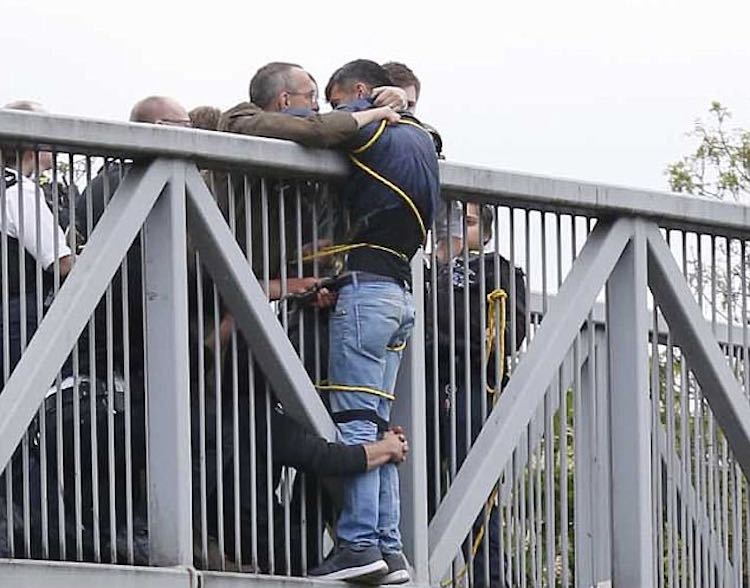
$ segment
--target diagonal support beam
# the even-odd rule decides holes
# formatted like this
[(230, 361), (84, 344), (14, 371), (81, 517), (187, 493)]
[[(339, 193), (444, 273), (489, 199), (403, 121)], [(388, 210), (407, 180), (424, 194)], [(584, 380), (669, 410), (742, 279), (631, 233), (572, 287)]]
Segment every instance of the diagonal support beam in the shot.
[(102, 296), (168, 179), (171, 172), (171, 161), (157, 160), (152, 164), (144, 163), (134, 165), (118, 188), (91, 236), (84, 251), (77, 260), (74, 268), (67, 278), (0, 396), (0, 469), (4, 468), (43, 400), (44, 396)]
[(702, 315), (670, 250), (656, 225), (650, 222), (647, 227), (648, 257), (648, 280), (649, 286), (676, 340), (685, 354), (717, 421), (721, 427), (746, 477), (750, 478), (750, 407), (739, 383), (733, 375), (709, 325)]
[(190, 237), (197, 247), (206, 266), (245, 339), (264, 370), (265, 374), (285, 409), (291, 416), (325, 438), (332, 441), (337, 439), (338, 432), (292, 345), (269, 306), (266, 297), (206, 186), (195, 167), (189, 167), (186, 173), (186, 182), (188, 194), (187, 208)]
[(490, 415), (453, 484), (429, 526), (430, 578), (435, 581), (446, 572), (478, 513), (509, 460), (518, 441), (537, 408), (602, 288), (633, 234), (633, 222), (629, 219), (620, 219), (613, 223), (600, 221), (588, 240), (536, 335), (497, 404)]

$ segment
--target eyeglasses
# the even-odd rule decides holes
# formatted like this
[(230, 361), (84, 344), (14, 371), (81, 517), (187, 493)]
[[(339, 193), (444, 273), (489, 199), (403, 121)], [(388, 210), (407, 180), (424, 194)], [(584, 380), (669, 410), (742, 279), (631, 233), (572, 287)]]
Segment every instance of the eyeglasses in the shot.
[(158, 119), (153, 123), (159, 125), (170, 126), (188, 128), (192, 128), (193, 125), (191, 120), (189, 119), (169, 120), (171, 119)]

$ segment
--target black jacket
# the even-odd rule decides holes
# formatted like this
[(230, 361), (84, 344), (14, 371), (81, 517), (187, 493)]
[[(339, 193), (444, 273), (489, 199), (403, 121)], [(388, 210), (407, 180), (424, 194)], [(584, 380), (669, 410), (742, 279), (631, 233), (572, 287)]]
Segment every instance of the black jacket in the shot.
[[(489, 321), (489, 311), (487, 297), (496, 287), (496, 262), (499, 270), (499, 287), (507, 293), (504, 337), (505, 343), (505, 360), (511, 353), (512, 304), (511, 299), (511, 266), (508, 260), (500, 255), (487, 252), (484, 256), (484, 284), (481, 283), (481, 256), (473, 253), (469, 258), (468, 267), (465, 268), (463, 255), (458, 255), (450, 264), (440, 264), (437, 269), (437, 284), (427, 283), (425, 307), (427, 347), (426, 351), (428, 359), (432, 357), (433, 345), (437, 345), (441, 384), (448, 384), (450, 362), (455, 362), (457, 377), (461, 379), (465, 364), (465, 350), (468, 346), (472, 379), (479, 380), (481, 372), (482, 348), (485, 344), (485, 335), (481, 328), (481, 306), (485, 308), (485, 326)], [(515, 268), (515, 343), (518, 350), (526, 336), (526, 288), (524, 272), (519, 268)], [(453, 291), (455, 355), (451, 358), (450, 335), (450, 290)], [(494, 387), (495, 357), (497, 350), (494, 346), (487, 360), (487, 376), (489, 385)], [(437, 297), (437, 323), (433, 317), (433, 291)], [(465, 292), (467, 288), (469, 293), (469, 315), (465, 314)], [(468, 319), (469, 341), (464, 336)], [(429, 279), (431, 275), (429, 270), (425, 273)]]

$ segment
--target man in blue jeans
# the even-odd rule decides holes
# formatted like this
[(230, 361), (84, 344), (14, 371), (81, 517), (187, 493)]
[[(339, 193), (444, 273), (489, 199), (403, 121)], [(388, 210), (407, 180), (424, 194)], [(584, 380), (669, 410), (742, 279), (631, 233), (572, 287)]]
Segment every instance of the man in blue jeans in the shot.
[[(425, 240), (439, 190), (437, 157), (431, 137), (415, 118), (405, 113), (397, 120), (376, 122), (362, 128), (348, 147), (352, 168), (342, 188), (343, 199), (349, 206), (353, 228), (336, 305), (329, 318), (329, 384), (331, 409), (346, 445), (374, 442), (388, 427), (396, 378), (401, 357), (414, 322), (414, 305), (411, 292), (410, 260)], [(350, 477), (345, 482), (343, 502), (337, 528), (337, 547), (329, 558), (309, 574), (318, 578), (371, 580), (380, 584), (404, 583), (410, 579), (399, 532), (400, 505), (398, 471), (392, 463), (368, 472)], [(326, 97), (335, 109), (353, 112), (370, 109), (372, 88), (392, 83), (386, 71), (374, 61), (358, 60), (346, 64), (334, 73), (326, 88)]]

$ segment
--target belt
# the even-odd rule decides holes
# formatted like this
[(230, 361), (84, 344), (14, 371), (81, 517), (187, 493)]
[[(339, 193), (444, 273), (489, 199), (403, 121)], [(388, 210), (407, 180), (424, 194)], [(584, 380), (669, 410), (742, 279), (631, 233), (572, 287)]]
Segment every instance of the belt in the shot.
[(409, 283), (404, 280), (390, 276), (381, 275), (363, 271), (354, 271), (343, 274), (335, 279), (335, 288), (340, 288), (347, 285), (358, 283), (370, 283), (381, 282), (394, 283), (406, 291), (411, 293), (411, 287)]

